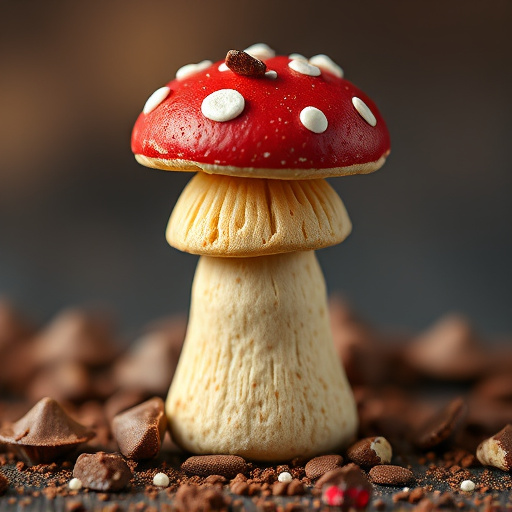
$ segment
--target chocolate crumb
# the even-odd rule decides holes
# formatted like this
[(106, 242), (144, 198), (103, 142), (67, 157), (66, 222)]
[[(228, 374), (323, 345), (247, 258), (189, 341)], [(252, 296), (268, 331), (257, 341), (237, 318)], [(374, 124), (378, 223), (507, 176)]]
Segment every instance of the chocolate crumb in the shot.
[(237, 74), (250, 77), (265, 77), (266, 65), (261, 61), (253, 57), (244, 51), (234, 50), (230, 50), (227, 54), (225, 61), (227, 67)]
[(8, 488), (9, 486), (9, 481), (6, 476), (4, 476), (1, 472), (0, 475), (0, 495), (4, 494)]
[(73, 476), (80, 479), (84, 487), (99, 491), (119, 491), (127, 486), (132, 476), (132, 473), (124, 460), (118, 455), (101, 452), (94, 454), (82, 454), (77, 460), (73, 472)]

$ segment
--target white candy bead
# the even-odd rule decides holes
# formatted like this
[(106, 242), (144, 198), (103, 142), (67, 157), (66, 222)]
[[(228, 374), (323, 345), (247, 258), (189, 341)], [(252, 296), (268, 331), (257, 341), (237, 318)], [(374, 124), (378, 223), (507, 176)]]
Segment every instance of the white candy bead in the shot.
[(369, 108), (364, 102), (364, 101), (357, 97), (353, 97), (352, 100), (353, 105), (362, 118), (372, 127), (376, 126), (377, 121), (374, 115)]
[(201, 106), (201, 110), (204, 116), (214, 121), (223, 122), (231, 120), (235, 118), (242, 113), (245, 105), (244, 97), (237, 91), (233, 89), (221, 89), (210, 94), (204, 99)]
[(300, 120), (303, 125), (309, 130), (315, 133), (322, 133), (326, 130), (328, 126), (328, 122), (326, 117), (324, 113), (320, 110), (312, 106), (308, 106), (303, 109), (300, 114)]
[(315, 66), (310, 64), (307, 61), (295, 59), (289, 62), (288, 66), (295, 71), (302, 74), (310, 76), (318, 76), (322, 73), (319, 68)]
[(158, 487), (168, 487), (170, 482), (170, 480), (168, 476), (164, 473), (156, 473), (153, 479), (153, 485), (157, 486)]
[(324, 54), (314, 55), (310, 60), (309, 58), (309, 63), (320, 68), (330, 72), (339, 78), (343, 78), (344, 74), (342, 68), (326, 55)]
[(464, 480), (460, 485), (461, 490), (465, 492), (470, 492), (474, 491), (476, 486), (474, 482), (470, 480)]
[(69, 481), (68, 486), (70, 490), (79, 490), (81, 489), (83, 484), (82, 483), (80, 479), (76, 478), (73, 478)]
[(244, 50), (247, 53), (253, 57), (261, 60), (265, 60), (270, 58), (275, 57), (275, 51), (273, 50), (267, 45), (263, 43), (258, 43), (252, 45)]
[(144, 106), (143, 111), (144, 114), (148, 114), (161, 104), (168, 96), (171, 90), (170, 88), (165, 86), (158, 89), (149, 97)]
[(176, 79), (182, 79), (207, 68), (212, 65), (212, 61), (208, 60), (204, 60), (198, 63), (188, 64), (179, 68), (176, 74)]
[(278, 481), (280, 482), (284, 482), (288, 483), (292, 481), (293, 479), (292, 475), (288, 472), (283, 472), (278, 475)]

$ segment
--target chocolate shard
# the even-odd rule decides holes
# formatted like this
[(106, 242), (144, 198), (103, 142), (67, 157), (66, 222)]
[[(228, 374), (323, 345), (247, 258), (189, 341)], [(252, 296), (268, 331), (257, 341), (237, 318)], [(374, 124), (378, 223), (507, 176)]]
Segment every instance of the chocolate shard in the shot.
[(78, 445), (87, 441), (94, 437), (94, 433), (72, 419), (55, 400), (45, 397), (38, 402), (28, 413), (15, 423), (5, 425), (0, 430), (0, 441), (13, 446), (20, 451), (21, 455), (33, 464), (45, 462), (51, 462), (71, 451)]
[(512, 425), (508, 423), (502, 430), (492, 437), (483, 441), (478, 447), (476, 454), (478, 459), (482, 464), (496, 467), (507, 472), (512, 470)]
[(414, 481), (414, 474), (408, 469), (400, 466), (392, 465), (376, 465), (369, 472), (370, 480), (374, 483), (382, 485), (401, 486), (405, 485)]
[(115, 416), (112, 422), (112, 431), (121, 452), (125, 457), (136, 460), (151, 459), (159, 453), (163, 439), (167, 426), (167, 421), (164, 409), (164, 403), (162, 399), (157, 396), (143, 403)]
[(310, 460), (305, 466), (305, 472), (307, 477), (313, 480), (320, 477), (329, 471), (336, 469), (342, 466), (343, 462), (343, 458), (339, 455), (334, 454), (332, 455), (327, 455), (316, 457)]
[(73, 470), (73, 476), (81, 481), (84, 487), (94, 490), (101, 491), (119, 491), (125, 488), (129, 483), (132, 477), (131, 471), (126, 463), (120, 455), (102, 452), (98, 452), (94, 454), (83, 454), (79, 456)]
[(225, 61), (227, 67), (237, 74), (252, 77), (264, 77), (266, 70), (266, 64), (243, 51), (235, 50), (230, 50), (227, 54)]
[(413, 438), (413, 442), (418, 448), (426, 450), (437, 446), (448, 439), (454, 436), (461, 428), (467, 416), (468, 410), (467, 404), (463, 398), (459, 397), (451, 401), (451, 402), (417, 429)]
[(246, 461), (241, 457), (233, 455), (208, 455), (204, 456), (193, 456), (184, 461), (180, 469), (190, 474), (202, 476), (219, 475), (229, 478), (233, 478), (239, 473), (245, 473), (248, 468)]

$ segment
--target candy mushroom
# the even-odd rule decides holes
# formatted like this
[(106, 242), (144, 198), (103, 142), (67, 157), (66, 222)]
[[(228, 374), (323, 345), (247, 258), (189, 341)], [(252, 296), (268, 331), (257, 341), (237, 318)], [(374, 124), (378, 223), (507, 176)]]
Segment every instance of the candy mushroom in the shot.
[(165, 406), (173, 437), (180, 446), (194, 453), (233, 454), (256, 460), (287, 460), (299, 455), (312, 456), (349, 445), (358, 426), (355, 405), (344, 371), (336, 355), (330, 331), (325, 283), (314, 251), (343, 241), (352, 228), (341, 199), (324, 178), (377, 171), (389, 153), (389, 137), (383, 118), (370, 98), (344, 78), (341, 69), (324, 55), (312, 58), (277, 56), (266, 45), (254, 45), (245, 51), (230, 51), (224, 61), (193, 66), (151, 96), (137, 120), (132, 135), (132, 149), (141, 164), (164, 170), (198, 171), (179, 198), (167, 227), (167, 241), (175, 248), (201, 256), (194, 279), (187, 336)]

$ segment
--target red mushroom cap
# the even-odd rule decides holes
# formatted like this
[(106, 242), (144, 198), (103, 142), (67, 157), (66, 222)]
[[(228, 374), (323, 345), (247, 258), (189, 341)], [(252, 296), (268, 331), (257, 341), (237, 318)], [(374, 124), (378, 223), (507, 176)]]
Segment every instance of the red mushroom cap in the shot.
[(230, 70), (222, 60), (214, 64), (204, 61), (155, 92), (136, 121), (132, 135), (132, 149), (138, 161), (146, 166), (170, 170), (187, 170), (246, 177), (290, 179), (318, 178), (372, 172), (381, 167), (390, 151), (390, 139), (385, 123), (373, 101), (363, 92), (341, 76), (341, 69), (329, 65), (328, 58), (312, 59), (318, 67), (303, 59), (278, 56), (265, 59), (267, 73), (262, 76), (249, 76)]

